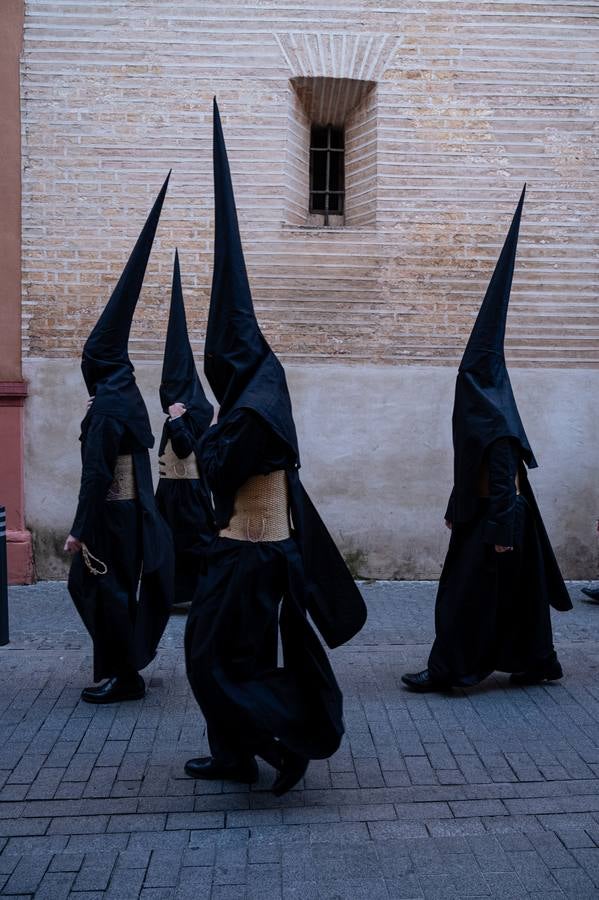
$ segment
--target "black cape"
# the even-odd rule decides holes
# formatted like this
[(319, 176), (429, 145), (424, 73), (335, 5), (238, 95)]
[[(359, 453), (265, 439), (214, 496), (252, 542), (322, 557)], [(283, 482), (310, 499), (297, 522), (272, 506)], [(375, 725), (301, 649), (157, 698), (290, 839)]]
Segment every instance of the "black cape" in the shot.
[(219, 424), (232, 412), (242, 409), (251, 410), (260, 417), (279, 439), (288, 444), (290, 464), (287, 468), (295, 537), (304, 566), (307, 609), (329, 647), (334, 648), (348, 641), (362, 629), (366, 619), (366, 606), (343, 559), (299, 478), (300, 459), (290, 397), (283, 367), (269, 346), (256, 321), (240, 236), (231, 178), (218, 107), (215, 100), (213, 143), (215, 195), (215, 232), (213, 281), (205, 347), (205, 373), (220, 405)]
[[(504, 345), (509, 301), (515, 263), (519, 230), (525, 194), (524, 187), (505, 241), (467, 345), (458, 371), (452, 420), (454, 452), (454, 485), (447, 516), (453, 523), (470, 522), (476, 514), (479, 497), (479, 475), (485, 454), (494, 441), (508, 438), (517, 444), (521, 458), (529, 469), (538, 465), (521, 421), (506, 366)], [(522, 480), (522, 491), (526, 496), (530, 512), (534, 519), (545, 567), (554, 586), (549, 595), (550, 602), (557, 610), (569, 610), (571, 603), (528, 478)]]
[(525, 194), (524, 187), (512, 222), (461, 361), (457, 376), (452, 421), (454, 456), (454, 494), (453, 519), (459, 522), (468, 521), (473, 515), (476, 505), (478, 476), (485, 451), (490, 444), (499, 438), (513, 438), (519, 443), (523, 459), (531, 469), (537, 465), (518, 412), (505, 361), (504, 346), (508, 306), (514, 270), (519, 230)]
[[(177, 251), (175, 257), (169, 317), (160, 390), (162, 409), (168, 415), (169, 406), (177, 402), (183, 403), (187, 411), (183, 416), (165, 421), (159, 448), (160, 456), (169, 440), (177, 457), (182, 460), (194, 454), (199, 467), (198, 442), (211, 423), (214, 408), (207, 399), (198, 376), (188, 334), (181, 283), (179, 257)], [(190, 602), (196, 590), (200, 570), (202, 553), (215, 535), (214, 520), (210, 501), (202, 478), (185, 478), (173, 479), (160, 477), (156, 493), (156, 503), (161, 514), (170, 527), (174, 542), (175, 562), (174, 598), (176, 603)]]
[[(274, 736), (286, 747), (310, 758), (326, 758), (337, 750), (343, 733), (342, 696), (326, 654), (306, 616), (307, 590), (303, 560), (295, 537), (273, 542), (232, 540), (218, 537), (209, 551), (207, 567), (200, 577), (198, 591), (188, 618), (185, 639), (187, 671), (190, 683), (206, 719), (211, 753), (222, 762), (232, 764), (255, 752), (265, 756), (264, 746)], [(259, 415), (244, 408), (228, 415), (226, 419), (208, 432), (201, 444), (203, 469), (219, 510), (232, 503), (237, 489), (252, 475), (290, 468), (293, 459), (287, 444), (278, 438)], [(284, 665), (277, 665), (277, 639), (279, 632)]]
[[(69, 574), (69, 591), (94, 644), (94, 681), (141, 670), (151, 662), (167, 622), (172, 601), (173, 559), (171, 535), (155, 504), (149, 453), (119, 419), (94, 413), (82, 438), (82, 480), (77, 511), (71, 533), (85, 544), (93, 556), (107, 566), (105, 575), (92, 574), (86, 566), (81, 552), (74, 557)], [(134, 500), (107, 501), (106, 497), (111, 484), (116, 458), (120, 454), (132, 454), (137, 496)]]
[[(433, 677), (458, 684), (475, 684), (495, 669), (519, 672), (547, 659), (553, 652), (549, 607), (570, 610), (571, 603), (525, 470), (537, 464), (520, 418), (505, 363), (504, 338), (524, 195), (523, 191), (504, 245), (469, 340), (458, 373), (453, 414), (454, 486), (445, 517), (454, 526), (437, 594), (435, 618), (436, 638), (428, 664)], [(498, 555), (494, 545), (514, 548)], [(516, 489), (516, 472), (519, 476), (520, 494)]]
[[(83, 349), (82, 370), (89, 392), (95, 398), (83, 421), (81, 430), (82, 476), (77, 512), (71, 531), (107, 569), (105, 574), (91, 574), (80, 553), (74, 558), (69, 577), (69, 590), (94, 643), (94, 676), (96, 680), (138, 670), (151, 662), (165, 626), (172, 601), (173, 557), (170, 534), (155, 505), (148, 449), (154, 442), (145, 405), (136, 384), (127, 346), (132, 318), (140, 291), (168, 183), (167, 177), (119, 281)], [(136, 498), (131, 500), (107, 500), (118, 457), (130, 454), (133, 458)]]
[[(427, 664), (432, 676), (440, 681), (465, 686), (476, 684), (495, 670), (507, 672), (524, 671), (550, 659), (554, 653), (550, 611), (551, 605), (559, 609), (570, 609), (570, 602), (529, 484), (518, 443), (511, 439), (499, 439), (488, 448), (484, 461), (489, 480), (489, 498), (478, 498), (475, 514), (468, 522), (453, 524), (449, 546), (439, 584), (435, 608), (435, 641)], [(510, 552), (496, 553), (495, 544), (514, 547)], [(519, 470), (520, 494), (516, 493), (515, 476)]]
[[(216, 101), (214, 110), (215, 249), (213, 282), (205, 348), (205, 372), (220, 406), (218, 424), (208, 431), (200, 444), (202, 471), (213, 496), (217, 527), (222, 530), (231, 519), (237, 490), (252, 476), (283, 470), (287, 476), (294, 532), (286, 540), (254, 542), (216, 538), (188, 620), (185, 639), (187, 671), (190, 683), (206, 719), (212, 755), (224, 763), (234, 763), (257, 752), (268, 759), (263, 746), (275, 738), (285, 747), (310, 758), (326, 758), (336, 751), (343, 733), (342, 696), (327, 657), (307, 617), (308, 611), (328, 644), (334, 647), (350, 639), (363, 625), (366, 615), (364, 602), (339, 553), (300, 483), (297, 438), (284, 370), (263, 336), (256, 321), (242, 250), (230, 174)], [(280, 632), (284, 666), (277, 666), (277, 636)]]

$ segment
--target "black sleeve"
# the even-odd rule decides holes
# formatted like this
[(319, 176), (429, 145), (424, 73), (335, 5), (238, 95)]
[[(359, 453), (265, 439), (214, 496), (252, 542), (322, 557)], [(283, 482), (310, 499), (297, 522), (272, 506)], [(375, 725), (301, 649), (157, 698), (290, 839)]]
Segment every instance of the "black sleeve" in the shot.
[(247, 410), (241, 410), (226, 421), (209, 429), (201, 440), (200, 447), (202, 470), (211, 491), (215, 494), (232, 495), (253, 475), (262, 473), (264, 461), (270, 438), (270, 430), (260, 417)]
[(447, 522), (453, 523), (454, 519), (455, 509), (455, 487), (453, 487), (448, 502), (447, 508), (444, 517)]
[(168, 419), (166, 422), (166, 428), (174, 452), (179, 459), (185, 459), (193, 452), (194, 446), (193, 434), (183, 415), (174, 419)]
[(489, 544), (510, 547), (514, 545), (514, 522), (517, 496), (515, 481), (519, 460), (518, 446), (508, 439), (501, 439), (494, 442), (490, 447), (487, 454), (487, 460), (489, 479), (489, 510), (484, 532), (484, 541)]
[(82, 444), (82, 468), (81, 483), (76, 514), (70, 533), (84, 543), (88, 540), (100, 507), (104, 502), (114, 477), (116, 462), (125, 428), (124, 424), (115, 419), (98, 414), (92, 416)]

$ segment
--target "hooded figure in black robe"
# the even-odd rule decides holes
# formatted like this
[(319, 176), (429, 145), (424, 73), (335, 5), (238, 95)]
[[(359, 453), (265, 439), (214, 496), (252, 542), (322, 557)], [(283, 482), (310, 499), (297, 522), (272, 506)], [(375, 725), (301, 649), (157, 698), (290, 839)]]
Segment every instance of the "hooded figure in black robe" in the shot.
[(465, 351), (457, 377), (453, 415), (454, 485), (445, 518), (452, 534), (439, 585), (435, 613), (436, 636), (425, 671), (403, 676), (404, 683), (413, 690), (425, 691), (477, 684), (495, 670), (512, 673), (512, 683), (528, 684), (557, 679), (563, 674), (553, 646), (550, 606), (558, 610), (570, 610), (571, 603), (527, 476), (527, 469), (538, 466), (519, 416), (506, 366), (504, 348), (506, 322), (524, 194), (523, 190), (508, 234)]
[(175, 605), (180, 607), (189, 606), (196, 590), (203, 551), (215, 535), (213, 515), (209, 496), (200, 477), (198, 455), (198, 442), (211, 423), (214, 409), (206, 397), (198, 375), (188, 335), (181, 283), (178, 251), (175, 256), (170, 310), (160, 389), (160, 399), (163, 410), (168, 417), (164, 424), (159, 449), (159, 482), (156, 495), (158, 509), (171, 528), (175, 553), (175, 574), (174, 591)]
[(167, 177), (125, 268), (103, 312), (85, 344), (82, 357), (82, 372), (91, 400), (81, 428), (82, 477), (76, 516), (64, 549), (74, 554), (67, 585), (76, 607), (94, 643), (94, 681), (108, 679), (103, 685), (84, 689), (82, 699), (93, 704), (140, 698), (146, 692), (143, 678), (138, 674), (154, 657), (168, 617), (172, 601), (173, 557), (171, 533), (156, 508), (148, 450), (154, 442), (146, 407), (136, 383), (128, 351), (130, 329), (167, 188)]
[[(213, 282), (205, 348), (205, 372), (220, 407), (218, 421), (199, 444), (202, 470), (212, 495), (219, 535), (215, 541), (186, 625), (185, 646), (188, 678), (206, 720), (211, 757), (188, 761), (185, 771), (193, 777), (256, 781), (256, 753), (280, 771), (272, 790), (281, 795), (301, 779), (311, 758), (327, 758), (337, 750), (343, 733), (342, 696), (326, 654), (307, 616), (307, 611), (330, 648), (345, 643), (361, 629), (367, 617), (364, 602), (340, 554), (300, 482), (298, 443), (284, 370), (262, 334), (256, 320), (242, 250), (230, 173), (218, 110), (214, 103), (215, 245)], [(277, 642), (280, 634), (282, 665), (277, 663)]]

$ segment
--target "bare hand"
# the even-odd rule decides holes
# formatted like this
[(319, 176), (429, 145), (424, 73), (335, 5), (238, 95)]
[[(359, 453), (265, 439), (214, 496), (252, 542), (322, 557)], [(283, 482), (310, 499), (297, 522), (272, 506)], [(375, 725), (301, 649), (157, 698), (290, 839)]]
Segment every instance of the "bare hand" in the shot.
[(169, 406), (169, 415), (171, 419), (178, 418), (182, 416), (186, 413), (186, 408), (184, 404), (180, 402), (177, 402)]
[(67, 553), (74, 554), (81, 550), (81, 542), (76, 538), (72, 535), (70, 533), (65, 542), (64, 549)]
[(452, 523), (450, 520), (446, 519), (445, 520), (445, 526), (450, 530), (452, 530)]
[(513, 547), (509, 546), (495, 545), (495, 551), (498, 553), (502, 553), (506, 552), (513, 551)]

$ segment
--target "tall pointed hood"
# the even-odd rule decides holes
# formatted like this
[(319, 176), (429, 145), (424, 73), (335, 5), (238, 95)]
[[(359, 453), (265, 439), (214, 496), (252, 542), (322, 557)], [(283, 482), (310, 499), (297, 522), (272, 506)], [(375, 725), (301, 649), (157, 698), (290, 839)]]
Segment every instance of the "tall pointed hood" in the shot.
[(174, 264), (170, 309), (161, 381), (159, 392), (163, 410), (167, 415), (169, 406), (177, 402), (184, 403), (188, 415), (193, 421), (199, 436), (209, 427), (214, 409), (206, 397), (198, 375), (188, 334), (181, 282), (179, 256), (176, 250)]
[(503, 437), (509, 437), (519, 441), (525, 462), (531, 468), (537, 465), (518, 412), (505, 361), (504, 344), (508, 307), (515, 263), (519, 230), (525, 194), (526, 185), (523, 190), (508, 233), (465, 350), (457, 376), (453, 416), (455, 521), (468, 521), (474, 513), (478, 497), (477, 490), (479, 472), (485, 450), (494, 441)]
[(242, 248), (231, 177), (218, 106), (214, 98), (213, 113), (213, 154), (215, 201), (214, 265), (210, 305), (206, 336), (204, 371), (220, 405), (219, 420), (236, 408), (251, 408), (260, 414), (280, 437), (298, 454), (295, 428), (284, 370), (262, 334), (256, 319)]
[(105, 308), (87, 340), (83, 349), (81, 369), (89, 392), (95, 399), (90, 412), (107, 414), (123, 420), (144, 446), (153, 446), (153, 440), (146, 408), (134, 378), (134, 368), (128, 355), (128, 343), (132, 320), (141, 289), (170, 177), (169, 172), (116, 286)]

